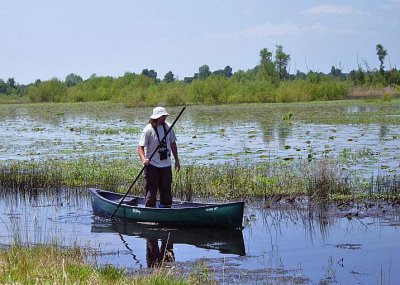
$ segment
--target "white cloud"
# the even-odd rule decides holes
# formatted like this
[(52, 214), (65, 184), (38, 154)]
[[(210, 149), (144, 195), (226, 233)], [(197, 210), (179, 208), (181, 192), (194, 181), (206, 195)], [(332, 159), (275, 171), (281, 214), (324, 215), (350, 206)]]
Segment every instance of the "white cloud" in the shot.
[(355, 35), (360, 33), (357, 30), (349, 28), (339, 29), (330, 28), (321, 24), (322, 23), (316, 23), (311, 26), (307, 27), (306, 27), (302, 30), (305, 32), (309, 32), (323, 34), (329, 34), (342, 35), (351, 34)]
[(245, 37), (250, 38), (259, 38), (271, 36), (287, 35), (291, 35), (300, 33), (301, 29), (297, 26), (293, 24), (288, 23), (275, 25), (275, 24), (268, 23), (266, 24), (249, 27), (242, 30), (236, 32), (217, 34), (216, 36), (223, 38), (241, 38)]
[(354, 7), (350, 6), (346, 6), (326, 5), (319, 5), (310, 8), (302, 12), (303, 14), (310, 15), (332, 14), (346, 15), (347, 14), (356, 14), (360, 15), (365, 13), (359, 10), (356, 10)]
[(347, 34), (356, 34), (360, 33), (357, 30), (349, 28), (341, 29), (343, 28), (334, 29), (326, 26), (320, 23), (315, 23), (311, 25), (305, 26), (300, 26), (290, 23), (278, 24), (274, 24), (268, 23), (266, 24), (249, 27), (236, 32), (213, 34), (211, 35), (214, 37), (225, 39), (255, 38), (262, 38), (274, 36), (287, 36), (305, 33), (332, 34), (340, 35)]

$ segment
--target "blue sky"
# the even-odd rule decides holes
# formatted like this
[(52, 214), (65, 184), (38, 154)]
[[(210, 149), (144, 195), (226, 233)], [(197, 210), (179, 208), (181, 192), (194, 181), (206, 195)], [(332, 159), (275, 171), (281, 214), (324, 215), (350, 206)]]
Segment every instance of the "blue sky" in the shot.
[(180, 79), (198, 72), (200, 66), (207, 64), (212, 72), (230, 65), (234, 71), (250, 69), (259, 63), (259, 51), (265, 47), (274, 52), (277, 44), (283, 45), (283, 51), (291, 55), (289, 70), (292, 74), (299, 70), (306, 72), (310, 70), (328, 73), (333, 65), (346, 73), (360, 66), (365, 70), (379, 68), (376, 46), (379, 42), (389, 51), (384, 66), (400, 68), (400, 0), (338, 0), (316, 1), (282, 0), (278, 1), (262, 0), (205, 0), (201, 1), (183, 0), (150, 0), (146, 1), (130, 0), (34, 0), (0, 0), (0, 21), (2, 40), (0, 46), (0, 79), (14, 78), (20, 84), (32, 83), (37, 79), (48, 80), (54, 77), (64, 80), (66, 75), (74, 73), (85, 79), (94, 73), (100, 76), (121, 76), (126, 72), (140, 73), (145, 68), (155, 70), (161, 80), (169, 70)]

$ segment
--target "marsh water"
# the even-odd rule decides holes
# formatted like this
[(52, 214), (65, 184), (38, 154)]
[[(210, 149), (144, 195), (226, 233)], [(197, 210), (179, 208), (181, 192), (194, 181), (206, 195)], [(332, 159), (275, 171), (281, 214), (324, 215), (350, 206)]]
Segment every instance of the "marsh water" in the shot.
[(172, 253), (164, 261), (166, 266), (170, 266), (187, 273), (193, 271), (199, 262), (204, 261), (211, 267), (210, 273), (215, 275), (220, 284), (263, 284), (268, 281), (280, 284), (316, 284), (320, 282), (331, 282), (335, 284), (396, 284), (400, 277), (400, 254), (399, 249), (400, 217), (392, 214), (385, 217), (352, 218), (331, 216), (329, 211), (320, 210), (314, 211), (294, 209), (282, 211), (247, 205), (244, 216), (244, 228), (240, 230), (181, 228), (166, 228), (113, 220), (93, 215), (89, 197), (84, 189), (54, 189), (40, 194), (34, 192), (19, 194), (14, 191), (3, 191), (0, 200), (0, 244), (4, 247), (14, 244), (57, 244), (61, 246), (78, 245), (89, 250), (89, 260), (99, 266), (111, 264), (135, 272), (140, 272), (163, 260), (161, 256), (165, 247)]
[[(380, 175), (386, 173), (398, 173), (400, 156), (400, 104), (396, 103), (388, 104), (344, 103), (324, 102), (326, 103), (292, 104), (248, 104), (228, 106), (188, 106), (175, 128), (177, 134), (181, 160), (184, 165), (218, 163), (240, 161), (250, 162), (272, 160), (302, 160), (310, 158), (333, 157), (341, 159), (345, 166), (367, 175)], [(113, 159), (128, 159), (137, 160), (136, 148), (141, 131), (151, 113), (151, 108), (127, 109), (117, 104), (103, 103), (87, 104), (52, 104), (44, 105), (0, 106), (0, 162), (21, 161), (69, 160), (84, 157), (100, 156)], [(181, 109), (176, 107), (167, 109), (172, 114), (168, 121), (172, 122)]]
[[(173, 250), (174, 261), (168, 264), (189, 273), (190, 268), (205, 258), (221, 284), (263, 284), (267, 281), (288, 284), (338, 283), (343, 284), (395, 284), (400, 278), (400, 220), (397, 210), (390, 213), (378, 208), (379, 214), (365, 217), (354, 215), (333, 215), (326, 209), (315, 210), (290, 208), (285, 210), (268, 209), (262, 204), (246, 204), (244, 227), (242, 231), (225, 231), (213, 229), (172, 229), (114, 221), (93, 215), (89, 198), (84, 189), (52, 189), (45, 191), (17, 193), (0, 189), (0, 243), (4, 246), (16, 243), (56, 243), (67, 246), (78, 244), (97, 253), (89, 258), (98, 265), (112, 264), (134, 271), (145, 270), (165, 247)], [(259, 104), (224, 106), (189, 106), (175, 126), (182, 165), (269, 161), (293, 162), (328, 157), (338, 159), (344, 167), (366, 177), (389, 174), (398, 175), (400, 167), (400, 103), (339, 103), (329, 102), (305, 104)], [(137, 160), (136, 148), (140, 133), (151, 113), (151, 108), (127, 109), (118, 104), (102, 103), (78, 104), (0, 105), (0, 162), (4, 164), (20, 161), (74, 160), (84, 157), (104, 157), (108, 159), (124, 159)], [(171, 123), (181, 109), (169, 108)]]

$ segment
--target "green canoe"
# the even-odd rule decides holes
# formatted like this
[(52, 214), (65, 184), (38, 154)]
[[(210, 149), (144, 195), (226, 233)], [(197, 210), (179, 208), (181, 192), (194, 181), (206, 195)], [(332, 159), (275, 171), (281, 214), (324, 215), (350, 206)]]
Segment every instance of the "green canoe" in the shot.
[[(161, 225), (184, 226), (207, 227), (217, 227), (233, 229), (242, 227), (244, 206), (244, 202), (235, 202), (215, 204), (216, 203), (199, 203), (174, 201), (171, 208), (159, 208), (159, 200), (156, 208), (150, 208), (144, 207), (144, 198), (135, 196), (128, 195), (113, 216), (115, 217), (136, 222), (147, 222), (156, 223)], [(88, 189), (91, 194), (92, 209), (95, 214), (111, 217), (124, 195), (122, 194), (91, 188)]]

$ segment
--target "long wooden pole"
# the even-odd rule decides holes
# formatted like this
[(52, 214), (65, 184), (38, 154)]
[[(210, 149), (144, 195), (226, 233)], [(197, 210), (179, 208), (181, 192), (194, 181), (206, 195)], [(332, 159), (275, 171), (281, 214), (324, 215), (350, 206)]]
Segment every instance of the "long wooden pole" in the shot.
[[(121, 200), (111, 216), (112, 219), (119, 208), (128, 194), (139, 178), (145, 169), (146, 165), (144, 165), (141, 170), (138, 174), (133, 182)], [(164, 136), (161, 141), (163, 141), (167, 136), (186, 108), (187, 107), (183, 107), (179, 114), (174, 121), (168, 130), (164, 135)], [(160, 147), (160, 143), (155, 150), (154, 150), (149, 159), (150, 162), (151, 160), (159, 148)]]

